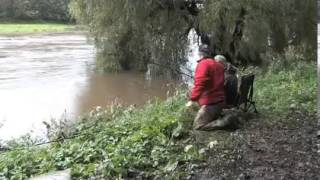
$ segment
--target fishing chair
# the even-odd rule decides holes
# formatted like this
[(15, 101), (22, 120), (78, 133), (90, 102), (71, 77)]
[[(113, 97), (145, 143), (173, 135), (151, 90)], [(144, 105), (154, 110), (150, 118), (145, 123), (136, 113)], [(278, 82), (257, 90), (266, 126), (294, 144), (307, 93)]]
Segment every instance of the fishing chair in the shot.
[(258, 112), (256, 108), (255, 103), (253, 100), (253, 87), (255, 76), (254, 74), (248, 74), (250, 75), (245, 75), (241, 77), (240, 85), (237, 98), (236, 97), (236, 102), (235, 104), (237, 108), (242, 110), (245, 112), (247, 112), (253, 109), (255, 113), (259, 113)]

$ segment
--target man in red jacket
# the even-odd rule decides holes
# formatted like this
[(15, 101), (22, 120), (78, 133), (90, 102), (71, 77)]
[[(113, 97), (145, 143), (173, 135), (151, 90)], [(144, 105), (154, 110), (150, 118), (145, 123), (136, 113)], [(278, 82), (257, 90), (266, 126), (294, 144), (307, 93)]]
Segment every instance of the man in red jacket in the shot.
[(193, 102), (198, 102), (200, 109), (195, 119), (194, 124), (194, 128), (197, 130), (212, 130), (217, 126), (217, 122), (213, 122), (221, 116), (222, 111), (222, 107), (224, 104), (225, 99), (224, 88), (224, 66), (210, 57), (210, 53), (209, 49), (207, 45), (201, 45), (199, 48), (200, 59), (196, 68), (195, 75), (195, 80), (190, 99), (186, 106), (188, 107), (192, 106)]

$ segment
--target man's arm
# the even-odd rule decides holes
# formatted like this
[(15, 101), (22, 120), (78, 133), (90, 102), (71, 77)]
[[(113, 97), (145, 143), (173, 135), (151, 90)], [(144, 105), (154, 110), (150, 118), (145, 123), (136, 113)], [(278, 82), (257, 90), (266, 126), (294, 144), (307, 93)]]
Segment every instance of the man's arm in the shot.
[(208, 70), (207, 65), (203, 62), (199, 62), (196, 69), (195, 74), (195, 80), (194, 85), (191, 96), (190, 100), (193, 101), (198, 101), (206, 86), (207, 82), (209, 79), (208, 74)]

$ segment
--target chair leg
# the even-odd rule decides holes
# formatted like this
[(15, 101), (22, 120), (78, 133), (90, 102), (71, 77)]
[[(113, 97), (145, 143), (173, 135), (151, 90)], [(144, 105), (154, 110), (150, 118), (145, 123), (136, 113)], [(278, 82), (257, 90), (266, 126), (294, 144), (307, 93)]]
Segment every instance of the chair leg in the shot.
[(248, 110), (252, 107), (253, 107), (254, 113), (258, 114), (258, 112), (254, 101), (248, 101), (249, 103)]
[(246, 103), (245, 101), (244, 112), (247, 112), (249, 108), (248, 107), (247, 101)]
[(254, 108), (254, 113), (258, 114), (260, 112), (258, 112), (256, 107), (255, 102), (252, 102), (252, 104)]

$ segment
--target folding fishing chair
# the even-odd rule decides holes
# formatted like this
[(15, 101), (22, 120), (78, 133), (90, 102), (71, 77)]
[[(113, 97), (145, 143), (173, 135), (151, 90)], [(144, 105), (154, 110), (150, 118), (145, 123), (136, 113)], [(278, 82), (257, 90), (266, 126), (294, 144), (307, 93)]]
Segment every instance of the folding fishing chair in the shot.
[(250, 75), (245, 75), (241, 77), (240, 85), (237, 98), (236, 101), (236, 105), (238, 109), (242, 109), (245, 113), (246, 112), (253, 108), (254, 112), (257, 113), (258, 113), (255, 103), (253, 100), (253, 87), (255, 76), (254, 74), (248, 74)]

